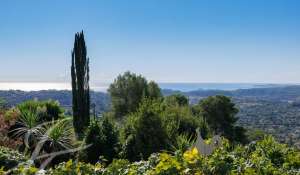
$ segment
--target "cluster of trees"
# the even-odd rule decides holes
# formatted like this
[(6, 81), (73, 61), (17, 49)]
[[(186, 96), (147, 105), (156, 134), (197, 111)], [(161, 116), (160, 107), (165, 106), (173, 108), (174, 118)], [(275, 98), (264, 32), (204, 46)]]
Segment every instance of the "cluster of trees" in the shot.
[[(64, 155), (53, 160), (53, 164), (71, 158), (78, 157), (79, 160), (91, 163), (95, 163), (101, 161), (107, 164), (118, 158), (122, 158), (131, 161), (145, 160), (153, 153), (164, 151), (172, 151), (180, 149), (186, 150), (196, 138), (198, 128), (203, 138), (208, 138), (216, 134), (220, 134), (227, 138), (231, 141), (237, 143), (247, 143), (244, 129), (240, 127), (236, 126), (237, 116), (236, 118), (237, 109), (228, 97), (222, 96), (215, 96), (204, 99), (195, 105), (190, 105), (187, 97), (180, 94), (176, 94), (163, 97), (159, 88), (155, 82), (148, 82), (143, 76), (128, 72), (118, 77), (111, 85), (109, 90), (112, 101), (112, 110), (104, 113), (102, 118), (93, 119), (88, 113), (90, 122), (86, 125), (85, 123), (80, 123), (81, 128), (87, 127), (81, 131), (82, 136), (75, 139), (76, 127), (77, 123), (73, 122), (73, 127), (70, 123), (77, 118), (65, 116), (63, 108), (55, 101), (39, 101), (35, 100), (27, 101), (6, 112), (6, 120), (15, 120), (15, 122), (11, 127), (9, 136), (13, 138), (17, 137), (23, 140), (19, 150), (32, 154), (41, 140), (47, 138), (40, 151), (47, 153), (54, 151), (64, 150), (75, 147), (78, 142), (85, 145), (91, 145), (76, 156), (73, 154)], [(124, 105), (124, 101), (128, 101), (130, 105)], [(131, 95), (127, 95), (128, 91)]]
[(184, 136), (191, 141), (196, 138), (197, 129), (199, 129), (203, 138), (208, 138), (216, 134), (220, 134), (233, 142), (240, 143), (247, 143), (245, 131), (242, 127), (236, 126), (237, 117), (236, 116), (238, 110), (228, 97), (222, 96), (215, 96), (204, 99), (195, 105), (190, 105), (188, 98), (180, 94), (176, 94), (164, 97), (161, 95), (161, 91), (155, 82), (148, 82), (144, 77), (126, 71), (124, 74), (117, 77), (108, 90), (112, 99), (112, 110), (103, 114), (103, 117), (97, 121), (93, 121), (90, 125), (86, 135), (86, 144), (95, 144), (86, 150), (87, 154), (92, 156), (85, 161), (90, 161), (94, 163), (99, 160), (100, 156), (109, 162), (114, 158), (124, 158), (133, 161), (147, 159), (152, 153), (175, 149), (181, 147), (181, 141)]

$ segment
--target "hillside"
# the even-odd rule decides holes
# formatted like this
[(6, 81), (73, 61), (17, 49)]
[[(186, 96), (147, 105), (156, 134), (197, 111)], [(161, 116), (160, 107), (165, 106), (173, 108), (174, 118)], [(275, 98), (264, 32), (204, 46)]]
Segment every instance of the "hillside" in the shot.
[[(279, 141), (300, 147), (300, 86), (280, 86), (278, 87), (267, 87), (248, 89), (241, 89), (232, 91), (214, 90), (199, 90), (187, 92), (183, 92), (184, 95), (188, 96), (192, 104), (198, 103), (198, 101), (209, 96), (220, 95), (224, 95), (232, 97), (240, 110), (238, 114), (239, 119), (238, 123), (243, 126), (249, 128), (260, 129), (275, 136)], [(181, 92), (169, 90), (164, 90), (164, 93), (168, 95)]]
[[(55, 90), (31, 91), (27, 92), (28, 91), (11, 90), (9, 91), (0, 91), (0, 96), (3, 100), (4, 98), (9, 108), (10, 107), (14, 106), (24, 101), (32, 99), (46, 100), (51, 99), (59, 101), (60, 103), (65, 109), (70, 110), (72, 105), (72, 96), (71, 91), (65, 90), (61, 91)], [(91, 94), (91, 102), (96, 104), (96, 110), (99, 114), (100, 113), (108, 109), (109, 107), (110, 101), (108, 96), (106, 93), (91, 91), (90, 96)]]
[[(300, 148), (300, 86), (287, 86), (285, 87), (270, 87), (264, 88), (242, 89), (233, 91), (211, 90), (200, 90), (187, 92), (183, 92), (170, 90), (163, 90), (164, 95), (168, 95), (176, 93), (181, 93), (189, 97), (191, 103), (194, 104), (203, 98), (215, 95), (224, 95), (232, 97), (234, 101), (237, 105), (240, 111), (238, 114), (239, 119), (238, 123), (244, 127), (260, 129), (275, 136), (279, 141), (295, 145)], [(44, 91), (37, 91), (27, 92), (10, 90), (12, 91), (0, 91), (0, 97), (4, 98), (9, 106), (13, 106), (22, 102), (23, 101), (36, 98), (42, 100), (51, 99), (58, 100), (62, 106), (68, 110), (70, 110), (71, 104), (71, 91), (58, 91), (54, 90)], [(100, 113), (109, 109), (110, 103), (110, 98), (106, 93), (98, 92), (91, 92), (92, 103), (96, 103), (96, 111)]]

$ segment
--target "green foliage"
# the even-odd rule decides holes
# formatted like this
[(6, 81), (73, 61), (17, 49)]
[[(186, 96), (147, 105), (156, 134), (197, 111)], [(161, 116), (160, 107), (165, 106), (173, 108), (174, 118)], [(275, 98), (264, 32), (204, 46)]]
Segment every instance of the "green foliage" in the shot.
[(243, 139), (246, 138), (244, 129), (240, 127), (236, 127), (235, 124), (238, 119), (235, 115), (239, 112), (235, 105), (231, 100), (231, 99), (225, 96), (218, 95), (216, 96), (212, 96), (207, 98), (200, 101), (199, 104), (194, 107), (194, 111), (199, 115), (203, 117), (208, 124), (212, 132), (219, 133), (221, 134), (230, 140), (244, 143), (245, 142), (247, 141)]
[(145, 159), (151, 154), (158, 151), (175, 149), (174, 147), (179, 148), (183, 146), (178, 144), (179, 140), (177, 139), (181, 135), (185, 135), (193, 140), (195, 137), (197, 128), (201, 128), (204, 132), (203, 133), (206, 137), (208, 133), (206, 130), (207, 129), (207, 125), (194, 116), (189, 106), (182, 106), (176, 105), (174, 106), (168, 105), (164, 102), (160, 100), (144, 99), (135, 113), (131, 113), (127, 119), (124, 127), (122, 132), (123, 148), (123, 155), (130, 160), (134, 160)]
[(200, 116), (199, 123), (199, 130), (202, 138), (205, 139), (210, 138), (208, 137), (212, 136), (212, 133), (206, 121), (206, 120), (201, 117)]
[(27, 159), (22, 154), (17, 151), (4, 147), (1, 146), (0, 149), (0, 169), (2, 166), (4, 170), (7, 170), (12, 168), (16, 166), (21, 162), (25, 161)]
[(199, 118), (194, 117), (192, 112), (189, 107), (190, 106), (166, 106), (160, 115), (161, 115), (163, 122), (165, 128), (167, 129), (169, 138), (174, 139), (178, 135), (183, 134), (187, 134), (190, 136), (195, 136), (196, 134), (196, 129), (200, 126), (200, 122)]
[(19, 110), (21, 114), (22, 113), (29, 111), (32, 113), (36, 113), (39, 117), (39, 122), (43, 122), (47, 121), (56, 120), (63, 117), (64, 113), (64, 110), (60, 105), (58, 101), (48, 100), (46, 101), (30, 100), (17, 105), (16, 110)]
[(73, 122), (75, 131), (78, 137), (81, 138), (85, 130), (89, 126), (90, 120), (90, 99), (89, 76), (89, 58), (87, 58), (87, 53), (86, 48), (83, 31), (75, 34), (74, 49), (73, 47), (72, 54), (71, 76), (72, 78), (72, 98), (73, 106), (72, 104), (73, 114), (73, 118), (74, 118)]
[[(152, 170), (153, 174), (223, 174), (292, 174), (296, 174), (300, 172), (299, 165), (299, 160), (300, 152), (296, 150), (286, 147), (278, 143), (271, 137), (267, 137), (261, 141), (245, 147), (239, 146), (233, 149), (228, 149), (224, 146), (216, 150), (212, 155), (207, 157), (199, 155), (197, 150), (194, 149), (186, 152), (181, 156), (173, 156), (166, 154), (161, 154), (160, 161), (154, 169)], [(291, 162), (288, 156), (292, 154), (295, 156)]]
[(99, 121), (92, 121), (88, 129), (85, 139), (85, 144), (87, 145), (92, 144), (91, 146), (84, 151), (83, 150), (83, 154), (87, 154), (85, 158), (83, 158), (86, 162), (95, 163), (99, 161), (100, 156), (104, 158), (107, 163), (110, 163), (113, 159), (117, 157), (117, 155), (119, 148), (119, 144), (118, 131), (114, 123), (106, 117), (103, 120)]
[[(186, 175), (214, 175), (218, 174), (239, 175), (296, 175), (300, 173), (300, 151), (286, 146), (277, 142), (271, 137), (266, 137), (262, 140), (245, 146), (238, 146), (232, 147), (228, 145), (228, 140), (224, 139), (222, 143), (222, 146), (215, 150), (211, 156), (202, 156), (197, 149), (193, 148), (182, 153), (171, 154), (165, 153), (153, 154), (146, 160), (130, 163), (129, 161), (122, 159), (114, 160), (109, 166), (105, 167), (98, 163), (94, 165), (84, 163), (71, 160), (65, 163), (60, 164), (54, 168), (48, 170), (44, 170), (44, 175), (75, 175), (79, 174), (102, 175)], [(13, 172), (26, 175), (31, 173), (23, 173), (26, 172), (42, 172), (31, 166), (19, 165)]]
[(39, 171), (39, 169), (31, 165), (30, 167), (30, 165), (28, 166), (21, 165), (11, 171), (10, 174), (13, 175), (33, 175), (42, 174), (43, 171)]
[(123, 155), (130, 160), (134, 160), (145, 159), (149, 157), (152, 153), (160, 151), (167, 148), (168, 142), (168, 137), (166, 129), (164, 128), (162, 120), (160, 116), (162, 109), (161, 103), (156, 100), (144, 99), (139, 108), (136, 112), (131, 114), (126, 121), (125, 126), (123, 132), (124, 145), (123, 146)]
[(246, 135), (247, 135), (248, 140), (255, 141), (262, 140), (266, 135), (266, 133), (261, 130), (257, 129), (247, 129)]
[(64, 150), (67, 149), (72, 149), (74, 146), (76, 141), (75, 140), (75, 136), (74, 129), (72, 125), (72, 118), (66, 118), (47, 123), (47, 125), (43, 128), (44, 130), (41, 136), (40, 135), (40, 140), (44, 141), (46, 143), (45, 147), (47, 147), (47, 152), (51, 153), (51, 152)]
[(153, 81), (150, 81), (147, 86), (146, 97), (156, 99), (163, 97), (162, 92), (161, 94), (161, 90), (158, 85), (158, 84)]
[(140, 75), (137, 75), (133, 73), (127, 72), (126, 71), (123, 75), (119, 75), (110, 86), (108, 90), (108, 93), (109, 91), (111, 97), (112, 109), (115, 114), (115, 117), (119, 119), (123, 119), (125, 118), (123, 117), (132, 112), (135, 112), (143, 98), (158, 98), (162, 96), (160, 90), (158, 86), (155, 82), (152, 82), (148, 83), (146, 79)]
[(70, 161), (61, 163), (53, 169), (48, 170), (47, 175), (82, 175), (87, 174), (91, 175), (96, 174), (97, 170), (101, 168), (101, 166), (99, 165), (95, 165), (95, 166), (90, 164), (68, 160)]
[(159, 158), (159, 162), (156, 166), (151, 172), (150, 174), (161, 175), (180, 175), (183, 170), (183, 167), (178, 160), (174, 158), (170, 155), (166, 153), (162, 153)]
[(178, 151), (182, 153), (188, 150), (192, 145), (195, 141), (193, 137), (188, 135), (189, 134), (183, 134), (181, 135), (177, 135), (179, 136), (175, 137), (175, 143), (172, 144), (173, 152)]
[(189, 103), (189, 101), (187, 97), (181, 94), (172, 94), (174, 95), (166, 96), (164, 99), (164, 101), (167, 105), (172, 106), (187, 106)]
[(122, 159), (115, 159), (117, 160), (113, 160), (113, 162), (106, 168), (104, 169), (102, 174), (105, 175), (114, 175), (125, 174), (128, 166), (130, 165), (130, 162), (128, 160)]
[[(59, 114), (52, 111), (60, 111), (54, 106), (57, 106), (57, 103), (52, 103), (48, 102), (42, 103), (35, 101), (29, 101), (18, 106), (18, 115), (17, 119), (16, 124), (12, 126), (10, 132), (15, 138), (22, 139), (23, 143), (20, 150), (23, 150), (25, 154), (31, 154), (32, 157), (35, 158), (41, 153), (51, 153), (64, 150), (73, 148), (76, 143), (74, 131), (72, 123), (72, 118), (67, 118), (52, 120), (49, 122), (45, 122), (39, 118), (46, 116), (41, 114), (39, 109), (41, 104), (47, 104), (48, 108), (55, 109), (50, 111), (54, 112), (51, 114)], [(51, 163), (55, 163), (56, 159), (58, 161), (60, 160), (57, 156)], [(65, 154), (63, 158), (68, 158)]]
[(32, 148), (35, 143), (37, 142), (39, 134), (41, 127), (39, 121), (39, 115), (37, 115), (37, 113), (30, 111), (32, 110), (28, 110), (22, 109), (24, 110), (20, 110), (20, 116), (19, 116), (15, 126), (14, 125), (15, 128), (10, 131), (13, 135), (13, 137), (18, 138), (22, 138), (23, 141), (27, 148)]
[(43, 121), (47, 121), (56, 120), (63, 117), (64, 111), (64, 110), (60, 105), (58, 101), (49, 100), (44, 102), (43, 103), (44, 107), (45, 105), (46, 111), (46, 116), (41, 118), (43, 118)]

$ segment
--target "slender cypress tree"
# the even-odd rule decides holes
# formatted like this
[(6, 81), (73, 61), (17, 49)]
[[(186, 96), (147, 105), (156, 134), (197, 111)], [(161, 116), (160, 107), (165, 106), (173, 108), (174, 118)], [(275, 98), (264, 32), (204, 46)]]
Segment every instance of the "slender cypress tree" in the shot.
[(72, 63), (71, 67), (72, 87), (73, 117), (73, 123), (75, 131), (78, 137), (81, 138), (85, 129), (88, 127), (90, 120), (90, 110), (89, 77), (89, 59), (86, 55), (87, 53), (86, 48), (83, 31), (75, 34), (75, 38), (74, 47), (72, 51)]

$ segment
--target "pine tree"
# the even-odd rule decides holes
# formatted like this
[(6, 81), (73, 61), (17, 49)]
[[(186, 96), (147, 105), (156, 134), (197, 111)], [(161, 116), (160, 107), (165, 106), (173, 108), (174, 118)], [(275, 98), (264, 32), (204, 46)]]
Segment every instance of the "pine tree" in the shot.
[(73, 107), (73, 122), (74, 128), (76, 133), (79, 138), (81, 137), (84, 131), (88, 127), (90, 120), (90, 114), (89, 116), (90, 111), (89, 78), (89, 59), (86, 55), (87, 53), (86, 48), (83, 31), (75, 34), (75, 38), (74, 47), (72, 51), (72, 63), (71, 67), (72, 87), (72, 91), (73, 99), (72, 97)]

